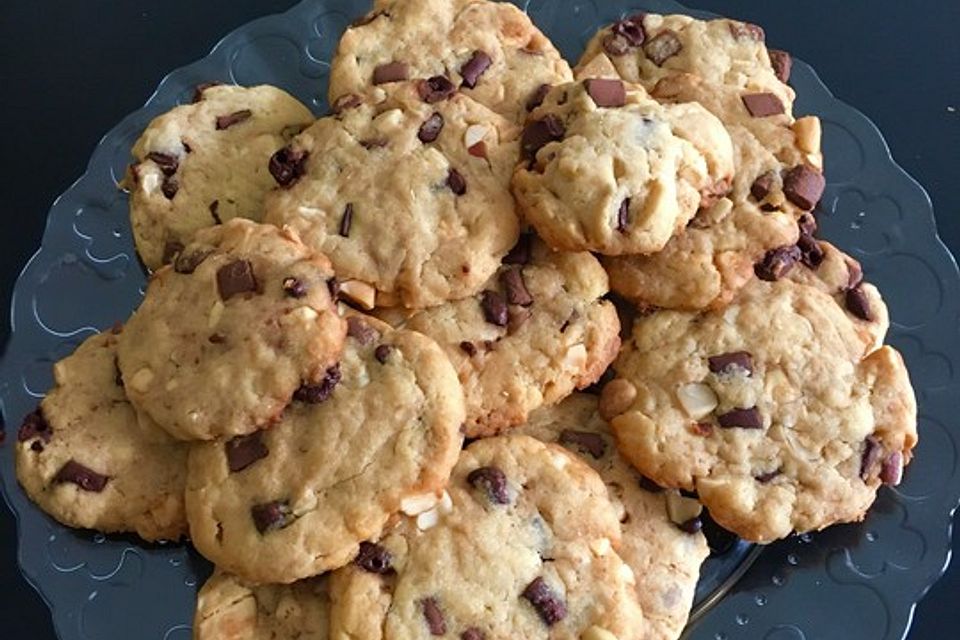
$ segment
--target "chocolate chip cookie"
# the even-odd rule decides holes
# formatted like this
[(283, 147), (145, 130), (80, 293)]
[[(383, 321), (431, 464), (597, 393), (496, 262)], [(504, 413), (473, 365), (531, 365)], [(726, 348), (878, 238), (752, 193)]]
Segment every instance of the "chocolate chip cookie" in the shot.
[(394, 83), (373, 89), (342, 107), (340, 114), (319, 120), (274, 157), (271, 167), (279, 187), (266, 198), (266, 221), (294, 228), (307, 244), (328, 255), (345, 287), (344, 292), (363, 307), (382, 306), (424, 307), (476, 294), (517, 239), (518, 220), (508, 186), (517, 152), (517, 128), (460, 92), (447, 80), (439, 77), (428, 80)]
[(334, 275), (327, 260), (301, 243), (294, 232), (239, 219), (198, 232), (195, 241), (178, 253), (173, 264), (158, 271), (150, 281), (144, 300), (118, 340), (118, 361), (129, 400), (171, 434), (182, 439), (202, 439), (250, 433), (274, 422), (298, 390), (322, 385), (339, 357), (347, 327), (331, 300), (330, 285)]
[(341, 38), (331, 66), (329, 93), (331, 105), (351, 94), (362, 93), (367, 87), (404, 80), (443, 76), (468, 96), (511, 121), (522, 122), (529, 103), (543, 86), (571, 80), (570, 68), (552, 44), (532, 23), (525, 13), (510, 3), (481, 0), (376, 0), (372, 11), (349, 27)]
[(574, 394), (556, 406), (540, 409), (532, 414), (528, 423), (518, 428), (515, 433), (533, 436), (545, 442), (557, 442), (576, 454), (597, 471), (606, 484), (611, 501), (619, 508), (622, 533), (619, 555), (631, 568), (636, 580), (634, 588), (648, 625), (646, 637), (650, 640), (676, 640), (686, 625), (702, 563), (710, 553), (697, 514), (700, 505), (694, 500), (663, 489), (639, 475), (617, 451), (609, 425), (599, 416), (597, 396), (588, 394)]
[(529, 437), (512, 435), (475, 441), (462, 454), (451, 479), (448, 504), (440, 506), (433, 515), (405, 521), (379, 543), (364, 547), (352, 565), (334, 573), (331, 580), (331, 632), (336, 637), (392, 639), (437, 636), (461, 638), (593, 639), (645, 637), (646, 627), (641, 610), (633, 594), (634, 575), (614, 550), (620, 543), (619, 521), (602, 480), (590, 467), (557, 445), (546, 444)]
[(16, 448), (16, 470), (18, 480), (31, 500), (56, 519), (69, 526), (109, 532), (134, 532), (147, 540), (176, 540), (187, 532), (183, 496), (186, 473), (187, 445), (176, 441), (144, 415), (133, 408), (126, 398), (116, 363), (118, 329), (87, 338), (73, 354), (53, 365), (55, 385), (35, 411), (26, 416), (19, 430)]
[(124, 183), (130, 194), (130, 218), (137, 249), (145, 265), (153, 271), (169, 260), (175, 252), (189, 242), (196, 231), (238, 217), (261, 220), (264, 196), (275, 185), (266, 167), (269, 158), (298, 132), (313, 122), (314, 118), (307, 108), (287, 93), (273, 86), (244, 87), (217, 85), (199, 88), (195, 103), (176, 107), (153, 120), (132, 148), (134, 159)]
[(732, 142), (720, 121), (696, 103), (661, 105), (649, 97), (642, 87), (609, 78), (588, 78), (580, 82), (556, 86), (548, 91), (542, 104), (531, 113), (520, 142), (523, 161), (515, 172), (511, 186), (526, 218), (550, 246), (559, 250), (588, 250), (610, 255), (657, 252), (672, 236), (681, 231), (700, 207), (706, 206), (728, 191), (734, 170)]
[(464, 430), (468, 437), (488, 436), (524, 422), (531, 410), (556, 403), (576, 389), (594, 384), (619, 351), (619, 322), (613, 304), (600, 299), (607, 291), (607, 278), (597, 260), (588, 253), (553, 252), (531, 233), (526, 233), (479, 295), (420, 311), (405, 319), (403, 326), (434, 338), (444, 349), (457, 370), (466, 395), (467, 417)]
[(901, 356), (889, 346), (875, 350), (875, 341), (829, 293), (786, 277), (772, 282), (757, 278), (743, 288), (726, 309), (699, 313), (659, 311), (637, 319), (631, 336), (614, 366), (617, 377), (602, 390), (601, 413), (610, 419), (622, 454), (642, 473), (662, 485), (695, 491), (718, 523), (750, 541), (767, 542), (798, 532), (821, 529), (834, 523), (861, 520), (881, 484), (897, 485), (917, 439), (915, 398)]
[(436, 504), (459, 453), (464, 412), (461, 388), (450, 363), (436, 343), (414, 332), (392, 329), (374, 319), (349, 316), (349, 334), (341, 363), (334, 365), (320, 385), (301, 388), (277, 425), (249, 435), (196, 445), (190, 453), (186, 500), (192, 540), (199, 551), (223, 569), (254, 582), (290, 582), (342, 566), (355, 556), (362, 541), (378, 538), (389, 521), (402, 511), (418, 512)]
[(329, 609), (328, 578), (324, 576), (306, 579), (289, 585), (253, 585), (217, 569), (200, 590), (193, 624), (194, 640), (325, 640), (329, 638)]

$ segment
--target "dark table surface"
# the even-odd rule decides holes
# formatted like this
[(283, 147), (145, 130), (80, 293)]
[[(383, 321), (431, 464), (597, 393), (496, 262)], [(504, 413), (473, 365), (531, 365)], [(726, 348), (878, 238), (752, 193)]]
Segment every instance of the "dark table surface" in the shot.
[[(292, 0), (85, 0), (3, 0), (0, 4), (0, 121), (5, 124), (4, 142), (0, 147), (0, 179), (3, 185), (4, 230), (0, 237), (0, 306), (8, 306), (14, 279), (39, 244), (49, 206), (82, 172), (91, 151), (101, 136), (124, 116), (142, 105), (166, 72), (204, 56), (222, 35), (258, 16), (287, 9)], [(896, 160), (924, 185), (932, 197), (942, 237), (956, 255), (960, 250), (960, 152), (960, 4), (954, 0), (924, 3), (923, 10), (897, 0), (754, 2), (731, 0), (689, 0), (691, 6), (762, 24), (769, 43), (811, 63), (838, 98), (863, 110), (883, 131)], [(16, 559), (15, 520), (4, 507), (0, 509), (0, 636), (12, 639), (51, 640), (55, 638), (45, 604), (21, 577)], [(960, 566), (954, 566), (918, 606), (910, 639), (954, 638), (960, 618)], [(5, 321), (0, 328), (3, 345), (10, 330)], [(358, 14), (367, 2), (358, 0)]]

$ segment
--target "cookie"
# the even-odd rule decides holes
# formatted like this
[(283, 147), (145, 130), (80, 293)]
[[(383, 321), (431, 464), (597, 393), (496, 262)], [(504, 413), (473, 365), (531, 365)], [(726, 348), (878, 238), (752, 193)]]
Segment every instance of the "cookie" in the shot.
[(304, 580), (288, 585), (252, 585), (217, 569), (199, 591), (193, 626), (195, 640), (325, 640), (329, 638), (329, 610), (328, 577), (321, 576)]
[(588, 250), (610, 255), (657, 252), (675, 234), (681, 231), (696, 212), (727, 192), (733, 173), (733, 148), (721, 121), (694, 103), (661, 105), (649, 97), (642, 87), (607, 78), (589, 78), (579, 82), (552, 87), (531, 115), (520, 142), (524, 160), (514, 172), (512, 187), (525, 217), (552, 248), (560, 250)]
[(640, 306), (692, 310), (721, 307), (726, 304), (740, 288), (754, 277), (755, 264), (771, 249), (796, 244), (801, 234), (797, 222), (799, 216), (810, 225), (814, 219), (783, 200), (776, 204), (766, 201), (760, 202), (750, 194), (756, 176), (780, 173), (784, 166), (782, 159), (791, 155), (790, 149), (768, 149), (744, 127), (735, 124), (728, 128), (735, 151), (736, 167), (731, 192), (710, 207), (700, 210), (687, 226), (684, 233), (675, 236), (656, 254), (603, 257), (603, 263), (608, 272), (612, 290)]
[(324, 384), (329, 369), (337, 363), (346, 332), (346, 323), (337, 313), (328, 288), (334, 275), (327, 260), (301, 243), (294, 232), (237, 218), (225, 224), (202, 231), (176, 258), (174, 264), (158, 271), (150, 281), (144, 299), (118, 340), (118, 359), (129, 401), (178, 439), (202, 439), (250, 433), (275, 421), (297, 391)]
[(765, 543), (798, 532), (818, 530), (835, 523), (862, 520), (881, 483), (896, 485), (917, 441), (915, 399), (901, 356), (889, 346), (874, 350), (874, 341), (828, 293), (785, 277), (772, 282), (756, 279), (743, 288), (726, 309), (697, 313), (662, 310), (637, 319), (632, 333), (614, 366), (617, 377), (604, 387), (600, 412), (610, 419), (621, 453), (642, 473), (662, 485), (695, 491), (718, 523), (748, 540)]
[(680, 15), (635, 14), (600, 30), (589, 43), (578, 66), (578, 74), (587, 68), (612, 68), (624, 81), (642, 84), (656, 100), (669, 103), (697, 102), (719, 118), (728, 127), (743, 127), (780, 160), (782, 170), (760, 173), (748, 177), (751, 183), (756, 180), (760, 204), (808, 211), (814, 208), (824, 189), (820, 120), (813, 115), (794, 119), (793, 111), (794, 91), (787, 85), (792, 60), (787, 52), (766, 49), (763, 30), (759, 26), (727, 19), (703, 21)]
[(15, 452), (17, 478), (27, 494), (39, 507), (65, 525), (107, 532), (134, 532), (146, 540), (176, 540), (186, 533), (183, 494), (186, 474), (187, 446), (173, 439), (146, 416), (136, 411), (127, 400), (115, 364), (119, 329), (87, 338), (73, 354), (55, 364), (53, 369), (55, 384), (35, 411), (26, 416), (19, 430)]
[(414, 520), (407, 519), (377, 544), (365, 547), (352, 565), (334, 573), (331, 579), (331, 632), (335, 637), (392, 639), (435, 636), (456, 638), (599, 639), (644, 637), (646, 628), (640, 608), (632, 593), (634, 575), (614, 550), (620, 543), (619, 521), (601, 479), (589, 466), (556, 445), (542, 443), (530, 437), (510, 435), (476, 441), (463, 452), (450, 481), (448, 502)]
[(153, 271), (169, 260), (174, 252), (189, 242), (196, 231), (238, 217), (261, 220), (264, 196), (275, 185), (267, 169), (268, 159), (298, 132), (313, 122), (314, 118), (309, 110), (286, 92), (271, 86), (244, 87), (217, 85), (200, 88), (195, 103), (178, 106), (153, 120), (133, 146), (134, 161), (124, 182), (130, 193), (130, 219), (137, 250), (146, 266)]
[(598, 397), (588, 394), (575, 394), (558, 405), (533, 412), (528, 423), (518, 428), (515, 433), (532, 436), (546, 442), (557, 442), (579, 456), (597, 471), (606, 484), (611, 501), (620, 508), (622, 540), (618, 553), (631, 568), (636, 580), (634, 588), (648, 625), (646, 637), (650, 640), (677, 640), (687, 622), (702, 563), (709, 554), (706, 539), (700, 531), (701, 522), (693, 514), (699, 506), (694, 500), (664, 490), (642, 477), (618, 454), (609, 425), (598, 415)]
[(517, 240), (518, 220), (508, 186), (517, 153), (516, 127), (443, 82), (423, 81), (395, 83), (374, 89), (335, 116), (320, 119), (274, 158), (273, 170), (280, 186), (266, 198), (266, 221), (294, 228), (308, 245), (330, 256), (339, 278), (347, 281), (344, 292), (363, 307), (382, 306), (426, 307), (475, 294), (497, 268), (501, 258)]
[(525, 13), (510, 3), (481, 0), (377, 0), (372, 11), (348, 28), (342, 36), (331, 64), (329, 96), (332, 105), (347, 95), (362, 93), (367, 87), (402, 80), (445, 76), (466, 95), (513, 122), (522, 122), (529, 103), (543, 86), (571, 80), (571, 70), (555, 47), (533, 24)]
[(613, 304), (600, 299), (607, 291), (607, 277), (597, 260), (588, 253), (552, 252), (532, 234), (522, 234), (520, 242), (479, 295), (417, 312), (403, 320), (403, 326), (431, 337), (441, 345), (456, 368), (466, 396), (467, 418), (464, 431), (468, 437), (490, 436), (525, 421), (531, 410), (558, 402), (574, 390), (595, 383), (615, 357), (619, 348), (619, 322)]
[(439, 347), (428, 338), (409, 331), (394, 331), (370, 318), (350, 317), (350, 332), (341, 361), (322, 386), (298, 395), (273, 427), (247, 436), (195, 445), (190, 454), (186, 498), (191, 537), (198, 551), (225, 570), (255, 582), (290, 582), (342, 566), (355, 556), (361, 541), (378, 538), (389, 520), (401, 512), (430, 507), (446, 483), (461, 447), (460, 427), (464, 418), (462, 394), (455, 372)]

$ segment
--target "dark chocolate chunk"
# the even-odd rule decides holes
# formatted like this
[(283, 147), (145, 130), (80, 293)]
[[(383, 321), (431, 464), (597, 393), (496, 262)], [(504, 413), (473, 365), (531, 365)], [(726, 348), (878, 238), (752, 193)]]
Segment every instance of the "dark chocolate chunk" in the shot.
[(300, 279), (293, 277), (286, 277), (282, 282), (282, 287), (287, 296), (298, 299), (306, 296), (308, 292), (306, 284)]
[(336, 364), (327, 369), (323, 379), (317, 384), (303, 384), (293, 393), (293, 400), (310, 404), (317, 404), (325, 401), (331, 396), (335, 388), (341, 379), (340, 365)]
[(305, 173), (305, 164), (309, 154), (306, 150), (295, 150), (288, 146), (277, 151), (271, 156), (268, 167), (271, 174), (280, 187), (289, 188)]
[(643, 44), (646, 37), (643, 21), (645, 17), (645, 13), (638, 13), (627, 17), (611, 25), (611, 32), (614, 34), (623, 38), (630, 47), (637, 47)]
[(466, 479), (469, 484), (475, 488), (484, 490), (490, 501), (497, 504), (505, 505), (510, 504), (510, 497), (505, 474), (497, 467), (488, 466), (478, 468), (472, 471), (468, 474)]
[(533, 233), (526, 232), (519, 235), (517, 242), (510, 250), (503, 259), (503, 264), (514, 264), (525, 265), (530, 261), (532, 248)]
[(792, 68), (792, 57), (788, 52), (780, 50), (770, 49), (768, 52), (772, 68), (776, 76), (782, 83), (788, 83)]
[(528, 112), (532, 111), (538, 107), (541, 106), (547, 94), (551, 88), (549, 84), (541, 84), (531, 95), (525, 105)]
[(45, 442), (50, 442), (53, 431), (43, 415), (39, 405), (34, 411), (26, 415), (18, 430), (18, 442), (24, 442), (38, 437)]
[(193, 97), (192, 102), (196, 103), (202, 100), (204, 92), (208, 89), (215, 86), (219, 86), (223, 83), (215, 81), (199, 83), (195, 88)]
[(744, 371), (748, 376), (752, 374), (753, 370), (753, 365), (752, 356), (749, 352), (743, 351), (736, 351), (709, 357), (708, 360), (708, 366), (710, 371), (716, 374), (729, 373), (734, 373), (740, 371)]
[(751, 185), (750, 190), (752, 197), (758, 201), (762, 201), (771, 191), (775, 177), (773, 171), (769, 171), (757, 177)]
[(867, 480), (874, 472), (883, 457), (883, 448), (879, 440), (871, 435), (866, 438), (864, 442), (864, 448), (862, 453), (860, 471), (860, 476), (863, 480)]
[(456, 87), (446, 76), (438, 75), (425, 80), (421, 80), (418, 84), (418, 91), (421, 99), (426, 103), (431, 104), (445, 100), (452, 96), (456, 91)]
[(248, 435), (235, 437), (227, 441), (224, 446), (229, 470), (233, 472), (239, 472), (268, 455), (269, 451), (262, 439), (262, 433), (258, 431)]
[(526, 286), (523, 276), (521, 267), (513, 267), (502, 272), (500, 276), (500, 281), (506, 292), (506, 297), (509, 304), (525, 306), (529, 306), (533, 304), (534, 300)]
[(467, 191), (467, 184), (465, 179), (462, 174), (454, 168), (451, 167), (448, 172), (446, 183), (447, 185), (455, 195), (460, 196), (464, 195)]
[(338, 115), (346, 110), (354, 108), (362, 104), (363, 102), (362, 98), (356, 94), (345, 94), (334, 100), (331, 106), (331, 111), (334, 115)]
[(745, 38), (754, 40), (760, 42), (764, 42), (765, 38), (764, 30), (760, 26), (751, 23), (731, 21), (729, 27), (731, 33), (736, 39)]
[(540, 149), (550, 142), (562, 140), (565, 134), (565, 127), (559, 117), (551, 114), (539, 120), (534, 121), (527, 125), (523, 132), (521, 140), (521, 149), (523, 157), (528, 160), (533, 160)]
[(382, 575), (394, 573), (392, 566), (392, 557), (387, 549), (377, 544), (365, 541), (360, 543), (358, 554), (354, 560), (355, 564), (367, 572)]
[(439, 137), (444, 125), (444, 118), (440, 113), (434, 112), (431, 116), (426, 119), (419, 129), (418, 134), (418, 139), (425, 144), (434, 142)]
[(343, 212), (339, 226), (339, 235), (343, 237), (349, 237), (353, 216), (353, 203), (347, 203)]
[(347, 335), (357, 340), (360, 344), (365, 345), (370, 344), (380, 336), (380, 332), (372, 327), (365, 321), (361, 318), (356, 316), (347, 316)]
[(382, 364), (386, 363), (386, 362), (393, 350), (393, 346), (386, 344), (381, 344), (375, 348), (374, 355), (378, 362)]
[(497, 326), (504, 327), (508, 325), (508, 309), (506, 301), (502, 294), (498, 292), (490, 290), (484, 290), (481, 295), (481, 305), (484, 315), (486, 321)]
[(811, 236), (802, 232), (798, 239), (797, 246), (801, 254), (801, 260), (804, 265), (812, 269), (818, 268), (824, 259), (825, 253), (819, 242)]
[(718, 424), (724, 428), (762, 429), (763, 425), (763, 420), (761, 414), (755, 406), (748, 408), (738, 408), (717, 416)]
[(772, 471), (761, 473), (755, 476), (755, 480), (762, 484), (766, 484), (770, 482), (781, 474), (781, 470), (777, 469)]
[(220, 297), (225, 301), (238, 294), (253, 292), (257, 292), (257, 283), (252, 264), (246, 260), (236, 260), (220, 267), (216, 274), (217, 285)]
[(71, 459), (58, 471), (53, 480), (56, 483), (70, 483), (74, 484), (84, 491), (99, 493), (104, 489), (109, 479), (109, 477), (96, 472), (85, 466)]
[(629, 211), (631, 200), (630, 198), (625, 198), (619, 205), (617, 217), (617, 230), (622, 233), (626, 233), (628, 228), (629, 220)]
[(683, 49), (682, 44), (676, 33), (671, 30), (667, 29), (658, 34), (644, 44), (644, 50), (647, 56), (652, 62), (658, 66), (662, 66), (665, 61), (679, 53)]
[(35, 452), (42, 452), (44, 449), (43, 443), (39, 440), (35, 440), (35, 441), (31, 443), (30, 449)]
[(208, 337), (208, 341), (212, 344), (222, 344), (226, 342), (226, 336), (219, 333), (214, 333)]
[(488, 54), (480, 50), (476, 50), (473, 54), (471, 58), (461, 67), (459, 72), (463, 79), (462, 86), (473, 89), (480, 78), (492, 64), (492, 60)]
[(359, 143), (363, 148), (369, 151), (371, 150), (383, 148), (388, 145), (388, 140), (381, 138), (374, 138), (372, 139), (368, 139), (360, 140)]
[(601, 435), (594, 432), (590, 432), (564, 429), (559, 436), (559, 441), (561, 444), (574, 446), (583, 453), (587, 453), (596, 459), (600, 459), (605, 454), (606, 448), (606, 443)]
[(855, 288), (863, 282), (863, 273), (861, 265), (854, 259), (847, 257), (846, 262), (848, 269), (848, 281), (847, 288)]
[(438, 602), (435, 597), (428, 597), (420, 600), (421, 605), (424, 617), (431, 635), (436, 636), (442, 636), (446, 634), (446, 624), (445, 619)]
[(812, 236), (816, 232), (817, 228), (816, 220), (812, 214), (808, 213), (803, 213), (798, 219), (798, 226), (800, 234)]
[(293, 515), (291, 510), (287, 501), (275, 501), (256, 505), (251, 508), (251, 515), (255, 526), (260, 534), (283, 528), (289, 524), (293, 519)]
[(146, 157), (157, 165), (165, 176), (172, 176), (178, 170), (179, 160), (173, 155), (157, 152), (149, 152)]
[(168, 241), (164, 245), (161, 262), (164, 264), (169, 264), (174, 261), (179, 254), (183, 251), (184, 245), (178, 241)]
[(464, 631), (461, 635), (461, 640), (486, 640), (486, 637), (483, 631), (475, 627), (470, 627)]
[(857, 318), (864, 321), (871, 322), (874, 320), (874, 315), (870, 305), (869, 300), (863, 290), (861, 283), (856, 286), (846, 290), (845, 297), (845, 305), (848, 311)]
[(650, 479), (645, 476), (640, 475), (638, 478), (638, 485), (643, 489), (651, 493), (659, 494), (663, 492), (664, 488), (660, 486)]
[(694, 517), (676, 525), (680, 530), (690, 534), (695, 534), (701, 531), (703, 527), (702, 520), (698, 517)]
[(377, 66), (374, 71), (373, 76), (373, 84), (376, 85), (407, 80), (409, 72), (407, 63), (395, 61)]
[(161, 191), (167, 199), (172, 200), (175, 196), (179, 189), (179, 182), (173, 177), (165, 177), (161, 185)]
[(608, 54), (615, 57), (625, 55), (631, 48), (631, 47), (627, 39), (615, 33), (610, 33), (605, 35), (602, 41), (603, 48)]
[(216, 119), (216, 130), (224, 130), (232, 126), (243, 122), (252, 116), (252, 111), (248, 109), (240, 110), (227, 115), (219, 116)]
[(776, 248), (767, 251), (762, 260), (755, 264), (755, 272), (758, 278), (767, 281), (776, 281), (786, 275), (801, 258), (801, 250), (795, 245), (789, 245)]
[(562, 620), (567, 614), (565, 604), (559, 595), (552, 590), (542, 577), (538, 577), (527, 586), (522, 593), (522, 597), (530, 602), (537, 611), (542, 620), (547, 626), (551, 626)]
[(619, 107), (624, 105), (626, 100), (626, 94), (624, 85), (622, 81), (617, 79), (588, 79), (584, 83), (587, 92), (598, 107), (611, 108)]
[(752, 117), (766, 117), (785, 113), (784, 105), (778, 96), (772, 93), (765, 92), (761, 93), (745, 94), (741, 95), (741, 99), (745, 107)]
[(174, 264), (174, 271), (181, 274), (192, 274), (200, 264), (213, 253), (213, 249), (197, 248), (188, 252), (182, 251), (177, 255)]
[(783, 174), (783, 188), (784, 194), (789, 201), (804, 210), (812, 210), (821, 199), (825, 186), (825, 179), (821, 172), (806, 165), (797, 165)]
[(219, 225), (223, 223), (218, 213), (219, 205), (219, 200), (214, 200), (208, 207), (215, 224)]
[(894, 451), (885, 458), (882, 464), (880, 474), (880, 480), (885, 484), (889, 486), (898, 486), (902, 479), (904, 465), (903, 462), (903, 454), (899, 451)]
[(466, 341), (461, 341), (459, 344), (460, 349), (469, 356), (472, 357), (476, 355), (478, 351), (476, 346), (472, 342)]

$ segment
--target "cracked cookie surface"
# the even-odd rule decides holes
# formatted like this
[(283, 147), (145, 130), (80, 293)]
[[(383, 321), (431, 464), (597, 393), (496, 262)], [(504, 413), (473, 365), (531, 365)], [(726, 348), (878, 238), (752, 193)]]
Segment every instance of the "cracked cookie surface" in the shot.
[(633, 574), (614, 550), (620, 543), (619, 521), (602, 480), (590, 467), (562, 448), (524, 436), (508, 435), (476, 441), (463, 451), (448, 488), (450, 502), (432, 519), (407, 520), (356, 561), (333, 575), (331, 582), (331, 620), (334, 637), (383, 639), (438, 636), (495, 640), (520, 637), (532, 639), (627, 638), (643, 637), (646, 629), (641, 610), (633, 595)]
[(412, 314), (401, 321), (404, 327), (428, 335), (440, 344), (456, 368), (465, 392), (467, 411), (465, 434), (469, 437), (489, 436), (524, 422), (529, 412), (543, 405), (555, 404), (576, 389), (594, 384), (619, 351), (619, 322), (613, 304), (601, 299), (607, 291), (607, 277), (597, 260), (588, 253), (553, 252), (532, 234), (525, 234), (478, 296), (444, 304)]
[(53, 365), (55, 386), (42, 401), (36, 411), (27, 416), (19, 431), (16, 452), (17, 478), (29, 497), (54, 518), (69, 526), (108, 532), (134, 532), (147, 540), (177, 540), (187, 532), (183, 495), (186, 475), (187, 445), (175, 440), (129, 403), (120, 380), (116, 362), (117, 330), (91, 336), (82, 343), (73, 354)]
[(343, 95), (362, 92), (368, 86), (391, 79), (424, 78), (446, 74), (465, 94), (511, 121), (521, 122), (526, 114), (526, 105), (542, 86), (571, 80), (571, 71), (566, 61), (523, 11), (510, 3), (479, 0), (377, 0), (372, 11), (344, 32), (331, 65), (329, 96), (332, 104)]
[(636, 580), (634, 591), (641, 605), (648, 628), (645, 638), (649, 640), (677, 640), (687, 622), (702, 564), (709, 552), (704, 535), (698, 531), (687, 532), (669, 517), (668, 500), (678, 498), (641, 477), (617, 451), (610, 427), (598, 414), (598, 398), (593, 395), (580, 393), (571, 396), (556, 406), (543, 408), (531, 414), (528, 423), (518, 428), (515, 433), (529, 435), (545, 442), (558, 442), (596, 470), (605, 483), (612, 502), (620, 511), (622, 541), (618, 553), (631, 568)]
[(518, 220), (508, 181), (517, 155), (516, 127), (445, 83), (428, 81), (411, 81), (372, 88), (333, 116), (323, 118), (295, 138), (278, 161), (275, 174), (281, 185), (267, 197), (265, 221), (294, 228), (307, 244), (329, 256), (340, 279), (357, 281), (377, 292), (362, 306), (398, 306), (420, 308), (475, 294), (518, 238)]
[(662, 485), (695, 491), (718, 523), (748, 540), (767, 542), (798, 532), (818, 530), (835, 523), (861, 520), (882, 483), (897, 484), (917, 439), (915, 398), (901, 357), (892, 347), (876, 348), (875, 336), (858, 325), (858, 320), (818, 286), (805, 285), (787, 278), (772, 282), (755, 279), (723, 310), (698, 313), (661, 311), (636, 319), (632, 335), (614, 365), (617, 377), (604, 387), (600, 411), (611, 420), (621, 453), (644, 474)]
[(342, 360), (329, 374), (323, 385), (298, 393), (278, 424), (252, 435), (195, 445), (190, 454), (186, 498), (191, 537), (198, 550), (225, 570), (252, 581), (287, 583), (344, 565), (355, 555), (361, 542), (379, 537), (390, 519), (422, 502), (436, 501), (456, 461), (462, 439), (460, 428), (464, 418), (462, 392), (456, 375), (440, 348), (428, 338), (411, 331), (393, 330), (374, 319), (349, 317), (350, 330)]
[(250, 433), (275, 421), (300, 385), (317, 385), (339, 357), (347, 327), (331, 300), (329, 281), (334, 276), (327, 259), (304, 246), (293, 232), (238, 219), (200, 232), (170, 265), (158, 271), (151, 279), (142, 304), (128, 322), (118, 341), (118, 361), (129, 400), (175, 437), (189, 440)]
[(546, 93), (543, 104), (532, 111), (520, 143), (524, 160), (514, 172), (512, 187), (526, 218), (550, 246), (559, 250), (588, 250), (611, 255), (659, 252), (671, 237), (682, 230), (698, 209), (726, 193), (733, 175), (733, 149), (727, 132), (717, 118), (695, 103), (661, 105), (648, 96), (644, 88), (609, 78), (588, 78), (580, 82), (555, 86)]
[(130, 218), (137, 249), (145, 265), (153, 271), (169, 260), (177, 248), (189, 243), (196, 231), (239, 217), (260, 220), (265, 196), (275, 184), (268, 171), (269, 158), (296, 134), (315, 120), (310, 111), (286, 92), (271, 86), (244, 87), (218, 85), (198, 88), (197, 100), (192, 104), (178, 106), (151, 121), (132, 149), (134, 159), (124, 183), (130, 191)]

